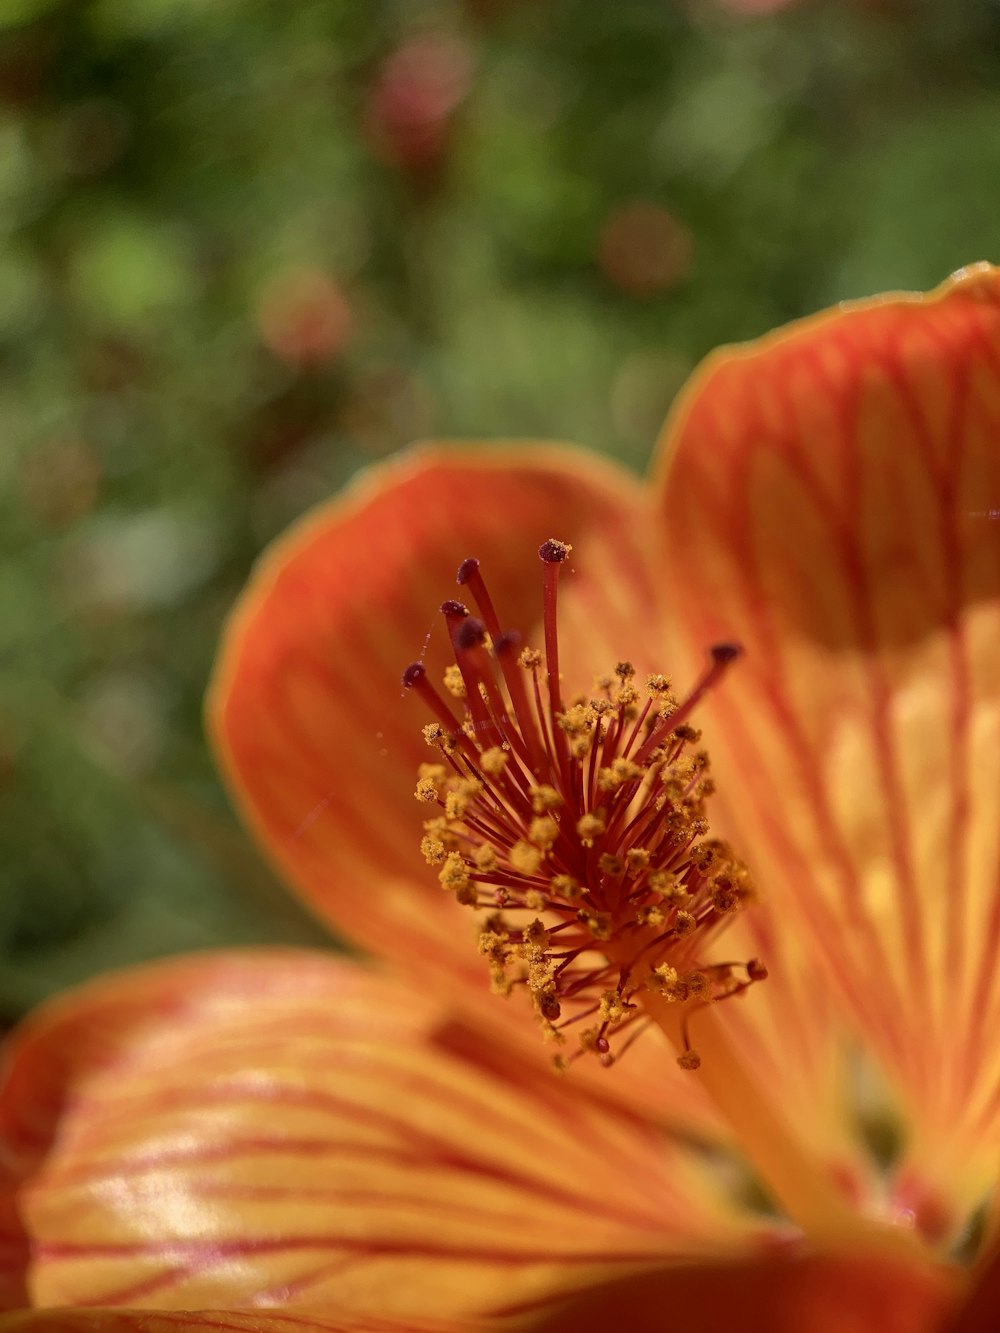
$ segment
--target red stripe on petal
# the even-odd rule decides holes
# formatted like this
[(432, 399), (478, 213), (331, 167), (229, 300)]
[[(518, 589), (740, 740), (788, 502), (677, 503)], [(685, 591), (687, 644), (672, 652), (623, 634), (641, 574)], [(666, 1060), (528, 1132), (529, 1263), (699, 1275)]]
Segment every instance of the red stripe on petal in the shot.
[(672, 420), (659, 480), (665, 539), (679, 577), (666, 589), (688, 658), (719, 637), (739, 638), (747, 659), (705, 708), (720, 790), (732, 831), (780, 917), (811, 942), (819, 984), (830, 978), (858, 1029), (906, 1092), (923, 1145), (913, 1150), (947, 1191), (967, 1197), (991, 1174), (1000, 1114), (1000, 990), (995, 965), (1000, 929), (1000, 276), (985, 267), (964, 273), (929, 299), (897, 298), (844, 309), (711, 359)]
[(481, 1312), (516, 1297), (536, 1300), (573, 1275), (740, 1243), (744, 1233), (685, 1161), (645, 1122), (614, 1111), (507, 1056), (501, 1071), (437, 1040), (442, 1015), (424, 996), (346, 962), (285, 951), (180, 960), (96, 983), (45, 1009), (12, 1041), (0, 1133), (11, 1148), (5, 1184), (20, 1217), (22, 1247), (7, 1276), (40, 1305), (184, 1307), (337, 1303), (347, 1309), (419, 1315)]
[(709, 1330), (752, 1329), (754, 1333), (873, 1333), (935, 1333), (954, 1301), (954, 1284), (947, 1274), (903, 1262), (876, 1260), (858, 1255), (763, 1259), (757, 1262), (672, 1269), (597, 1286), (573, 1298), (560, 1310), (545, 1313), (531, 1326), (539, 1333), (602, 1333), (610, 1329), (628, 1329), (630, 1333), (661, 1333), (666, 1326)]

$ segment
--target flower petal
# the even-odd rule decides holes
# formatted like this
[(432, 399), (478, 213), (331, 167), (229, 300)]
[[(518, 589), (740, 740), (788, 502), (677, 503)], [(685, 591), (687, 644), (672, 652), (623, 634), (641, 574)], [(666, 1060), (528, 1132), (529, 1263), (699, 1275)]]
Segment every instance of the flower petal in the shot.
[[(1000, 271), (981, 266), (962, 272), (927, 299), (903, 296), (840, 309), (710, 359), (668, 423), (656, 479), (669, 566), (677, 573), (665, 588), (681, 649), (690, 663), (718, 638), (742, 640), (748, 655), (703, 709), (730, 827), (785, 927), (809, 937), (821, 974), (832, 981), (855, 1023), (909, 1097), (924, 1147), (914, 1149), (947, 1190), (976, 1190), (994, 1169), (1000, 1129), (1000, 822)], [(955, 1179), (955, 1157), (980, 1170)]]
[(116, 1310), (107, 1308), (86, 1310), (68, 1308), (18, 1311), (0, 1316), (0, 1333), (477, 1333), (484, 1326), (478, 1321), (394, 1319), (390, 1317), (367, 1316), (326, 1307), (321, 1311), (202, 1310), (198, 1311)]
[(580, 1091), (467, 1042), (425, 996), (346, 961), (293, 950), (184, 958), (96, 982), (45, 1007), (11, 1040), (0, 1122), (5, 1152), (0, 1261), (4, 1305), (149, 1306), (169, 1309), (301, 1305), (419, 1317), (463, 1315), (520, 1300), (534, 1300), (594, 1269), (618, 1272), (674, 1252), (693, 1253), (741, 1244), (747, 1229), (714, 1201), (704, 1182), (649, 1125), (609, 1112)]
[(118, 1310), (105, 1308), (90, 1310), (68, 1308), (18, 1311), (0, 1316), (0, 1333), (480, 1333), (485, 1325), (480, 1321), (429, 1319), (396, 1319), (389, 1316), (363, 1315), (326, 1306), (320, 1311), (298, 1309), (281, 1311), (237, 1310), (165, 1311), (144, 1309)]
[(669, 1326), (708, 1329), (753, 1329), (755, 1333), (859, 1333), (933, 1333), (954, 1302), (954, 1285), (946, 1274), (902, 1261), (854, 1255), (795, 1258), (772, 1257), (756, 1261), (671, 1269), (609, 1283), (576, 1296), (560, 1310), (543, 1316), (535, 1326), (535, 1333), (602, 1333), (609, 1329), (628, 1329), (630, 1333), (660, 1333)]

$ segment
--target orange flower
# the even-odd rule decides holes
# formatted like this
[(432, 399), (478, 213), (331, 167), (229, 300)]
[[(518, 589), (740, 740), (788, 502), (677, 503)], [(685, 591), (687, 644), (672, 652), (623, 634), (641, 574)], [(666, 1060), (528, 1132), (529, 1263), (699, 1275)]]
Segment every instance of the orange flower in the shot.
[[(989, 1328), (1000, 1282), (989, 1265), (967, 1304), (964, 1259), (990, 1250), (1000, 1134), (1000, 446), (1000, 272), (968, 269), (927, 299), (895, 297), (840, 309), (710, 359), (671, 416), (648, 484), (568, 447), (423, 448), (379, 470), (290, 533), (262, 562), (231, 623), (209, 702), (210, 725), (240, 807), (272, 858), (317, 912), (372, 955), (371, 964), (286, 950), (201, 955), (102, 979), (44, 1007), (10, 1042), (0, 1122), (7, 1185), (0, 1228), (0, 1275), (9, 1315), (0, 1329), (104, 1331), (485, 1328), (494, 1315), (541, 1328), (659, 1328), (662, 1314), (699, 1327), (971, 1333)], [(555, 531), (574, 545), (559, 591), (559, 668), (567, 700), (623, 658), (643, 677), (668, 668), (680, 691), (698, 680), (707, 646), (738, 640), (746, 654), (698, 703), (695, 721), (713, 758), (712, 827), (747, 865), (761, 896), (719, 937), (700, 898), (656, 966), (672, 967), (674, 942), (705, 982), (682, 994), (606, 985), (588, 1054), (554, 1079), (524, 995), (491, 996), (471, 914), (443, 890), (418, 853), (427, 808), (412, 800), (426, 716), (398, 678), (414, 655), (436, 683), (449, 656), (427, 629), (462, 557), (477, 556), (502, 620), (553, 653), (536, 550)], [(552, 1026), (568, 1018), (543, 925), (528, 940), (538, 1010)], [(634, 1002), (656, 1021), (608, 1070), (592, 1054), (613, 1054)], [(530, 878), (560, 833), (527, 824), (519, 871)], [(515, 840), (484, 836), (477, 874), (490, 883), (490, 846), (511, 861)], [(610, 756), (608, 784), (642, 781), (625, 749)], [(700, 1068), (679, 1069), (669, 1042), (699, 1050)], [(667, 795), (683, 801), (699, 774), (685, 769)], [(442, 834), (462, 838), (460, 792)], [(768, 967), (742, 971), (711, 968), (760, 956)], [(744, 993), (708, 1007), (730, 977)], [(615, 955), (620, 894), (604, 937)], [(462, 638), (458, 662), (494, 635)], [(624, 883), (611, 850), (599, 873)]]

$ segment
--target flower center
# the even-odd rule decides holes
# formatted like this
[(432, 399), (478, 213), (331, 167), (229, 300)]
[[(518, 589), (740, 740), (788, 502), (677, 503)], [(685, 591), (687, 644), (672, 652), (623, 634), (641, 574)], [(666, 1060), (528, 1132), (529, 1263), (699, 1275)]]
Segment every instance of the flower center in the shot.
[(680, 701), (663, 675), (650, 675), (641, 687), (628, 661), (593, 682), (593, 690), (563, 702), (557, 627), (557, 591), (561, 567), (572, 548), (551, 539), (541, 545), (544, 652), (523, 645), (519, 633), (502, 628), (476, 559), (464, 560), (457, 577), (475, 601), (479, 616), (455, 600), (441, 605), (455, 659), (438, 690), (420, 662), (407, 666), (402, 683), (419, 695), (437, 720), (424, 727), (424, 738), (438, 753), (437, 761), (421, 765), (415, 795), (438, 810), (425, 824), (421, 852), (459, 902), (484, 913), (478, 936), (496, 991), (506, 996), (519, 987), (528, 991), (546, 1035), (573, 1048), (555, 1059), (560, 1068), (586, 1052), (610, 1066), (651, 1021), (642, 1004), (643, 991), (682, 1007), (680, 1066), (694, 1070), (701, 1063), (688, 1035), (688, 1017), (700, 1007), (738, 993), (768, 975), (762, 962), (706, 962), (703, 950), (728, 920), (754, 897), (748, 874), (726, 843), (710, 836), (705, 807), (713, 788), (707, 756), (689, 719), (700, 699), (740, 654), (735, 644), (715, 645), (705, 674)]

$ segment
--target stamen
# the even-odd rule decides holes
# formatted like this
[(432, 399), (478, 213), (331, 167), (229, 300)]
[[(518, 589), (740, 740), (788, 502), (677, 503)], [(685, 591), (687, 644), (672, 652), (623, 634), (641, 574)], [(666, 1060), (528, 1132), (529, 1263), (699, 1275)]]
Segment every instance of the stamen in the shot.
[(523, 646), (520, 634), (503, 629), (476, 557), (459, 565), (457, 581), (470, 591), (480, 615), (451, 599), (441, 604), (454, 658), (444, 684), (465, 717), (459, 717), (416, 662), (402, 676), (436, 718), (424, 735), (447, 762), (422, 765), (416, 795), (437, 808), (426, 824), (422, 848), (443, 886), (462, 903), (487, 912), (478, 938), (497, 992), (528, 991), (545, 1034), (562, 1045), (575, 1032), (578, 1046), (558, 1061), (562, 1066), (588, 1053), (611, 1065), (648, 1023), (641, 1001), (645, 994), (679, 1008), (679, 1064), (693, 1070), (699, 1063), (687, 1027), (700, 1008), (737, 994), (767, 976), (763, 963), (706, 962), (705, 947), (754, 896), (747, 871), (724, 843), (709, 837), (705, 803), (712, 789), (708, 760), (687, 718), (741, 652), (733, 643), (713, 646), (706, 669), (684, 700), (674, 699), (665, 676), (651, 675), (642, 691), (630, 662), (620, 662), (588, 692), (564, 704), (558, 644), (558, 580), (571, 546), (551, 538), (538, 549), (542, 563), (541, 618), (545, 654)]

